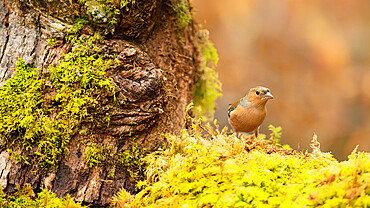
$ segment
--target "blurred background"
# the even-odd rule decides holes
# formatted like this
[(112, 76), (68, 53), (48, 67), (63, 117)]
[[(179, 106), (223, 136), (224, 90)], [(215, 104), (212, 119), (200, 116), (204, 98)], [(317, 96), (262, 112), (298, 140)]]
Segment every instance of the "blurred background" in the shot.
[(269, 87), (275, 98), (267, 103), (268, 112), (267, 117), (261, 128), (260, 132), (269, 135), (268, 125), (281, 126), (283, 134), (281, 140), (281, 144), (288, 144), (293, 148), (300, 151), (308, 149), (314, 133), (318, 135), (322, 151), (331, 152), (339, 160), (345, 160), (358, 143), (360, 151), (370, 151), (370, 3), (366, 0), (351, 1), (345, 0), (316, 0), (306, 1), (284, 0), (235, 0), (231, 1), (219, 0), (193, 0), (195, 19), (210, 31), (210, 38), (218, 51), (220, 60), (217, 69), (219, 78), (223, 85), (223, 96), (217, 100), (215, 117), (219, 122), (221, 126), (229, 125), (227, 119), (227, 106), (242, 97), (248, 92), (249, 88), (259, 85)]

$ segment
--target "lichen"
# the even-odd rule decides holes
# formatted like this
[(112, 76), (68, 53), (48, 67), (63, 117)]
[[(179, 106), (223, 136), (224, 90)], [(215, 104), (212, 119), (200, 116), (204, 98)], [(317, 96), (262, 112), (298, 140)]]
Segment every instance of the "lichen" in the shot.
[(99, 4), (99, 2), (95, 0), (90, 0), (85, 2), (86, 9), (86, 13), (92, 17), (92, 21), (96, 23), (104, 23), (108, 22), (107, 12), (104, 10), (101, 4)]
[(104, 34), (110, 33), (114, 34), (117, 28), (122, 27), (120, 31), (126, 36), (132, 37), (137, 35), (146, 24), (150, 25), (152, 13), (156, 6), (156, 1), (151, 2), (149, 1), (121, 0), (116, 1), (112, 0), (84, 0), (79, 2), (84, 4), (88, 18), (94, 26), (100, 30)]

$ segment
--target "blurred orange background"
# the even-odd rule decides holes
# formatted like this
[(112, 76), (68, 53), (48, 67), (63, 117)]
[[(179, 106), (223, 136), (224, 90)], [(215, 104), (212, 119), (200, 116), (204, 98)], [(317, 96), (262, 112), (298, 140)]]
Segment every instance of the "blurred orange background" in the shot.
[(267, 103), (268, 115), (259, 132), (269, 135), (268, 125), (283, 126), (281, 144), (288, 144), (293, 148), (300, 151), (308, 149), (314, 133), (318, 135), (322, 151), (332, 152), (337, 159), (344, 160), (359, 143), (359, 151), (370, 151), (370, 2), (366, 0), (353, 1), (345, 0), (317, 0), (305, 1), (283, 0), (235, 0), (231, 1), (219, 0), (194, 0), (193, 3), (195, 19), (210, 31), (210, 38), (217, 48), (220, 60), (217, 68), (219, 78), (223, 85), (223, 96), (217, 100), (215, 117), (221, 126), (229, 125), (227, 119), (227, 111), (228, 105), (244, 96), (250, 88), (259, 85), (269, 87), (275, 98)]

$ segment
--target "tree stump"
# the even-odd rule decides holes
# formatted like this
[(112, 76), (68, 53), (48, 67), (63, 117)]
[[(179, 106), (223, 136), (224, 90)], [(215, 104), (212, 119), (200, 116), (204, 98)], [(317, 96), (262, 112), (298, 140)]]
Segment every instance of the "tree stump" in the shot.
[[(137, 168), (134, 163), (115, 163), (116, 156), (129, 151), (140, 154), (135, 148), (149, 152), (166, 144), (165, 138), (160, 134), (165, 132), (178, 134), (184, 124), (185, 107), (193, 100), (193, 87), (200, 64), (199, 51), (197, 44), (197, 27), (191, 19), (186, 20), (190, 14), (190, 5), (188, 1), (180, 0), (119, 1), (99, 0), (73, 0), (69, 1), (51, 0), (2, 0), (0, 4), (0, 77), (1, 85), (14, 74), (15, 64), (20, 57), (28, 65), (42, 69), (43, 76), (47, 76), (49, 65), (58, 65), (63, 58), (62, 54), (70, 53), (74, 46), (65, 39), (70, 33), (75, 37), (92, 36), (98, 31), (104, 41), (96, 46), (100, 48), (102, 58), (118, 60), (117, 64), (110, 66), (106, 72), (106, 76), (111, 79), (115, 89), (114, 94), (102, 95), (98, 109), (89, 110), (102, 118), (108, 115), (110, 119), (109, 125), (96, 125), (101, 121), (83, 122), (79, 128), (87, 130), (87, 134), (73, 134), (67, 146), (69, 151), (60, 156), (54, 170), (38, 172), (35, 164), (28, 165), (11, 158), (5, 138), (1, 143), (0, 164), (0, 184), (6, 194), (14, 193), (21, 185), (29, 183), (37, 190), (48, 188), (60, 197), (70, 194), (76, 201), (97, 206), (106, 206), (111, 199), (122, 187), (134, 194), (136, 181), (130, 168)], [(86, 149), (91, 142), (107, 149), (106, 157), (101, 164), (91, 167), (86, 162)], [(45, 86), (45, 96), (52, 94), (52, 90)], [(79, 21), (84, 23), (77, 30), (73, 31)], [(21, 150), (20, 155), (28, 155), (31, 153)], [(183, 23), (184, 18), (187, 22)]]

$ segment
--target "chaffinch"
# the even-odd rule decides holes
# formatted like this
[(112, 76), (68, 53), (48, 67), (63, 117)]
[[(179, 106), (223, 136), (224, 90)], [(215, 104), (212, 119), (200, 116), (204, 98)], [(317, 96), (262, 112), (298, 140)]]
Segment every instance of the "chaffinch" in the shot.
[(274, 99), (268, 88), (259, 86), (250, 89), (247, 95), (239, 100), (230, 105), (228, 109), (229, 122), (232, 128), (237, 134), (238, 137), (240, 133), (246, 133), (250, 134), (253, 133), (257, 139), (259, 131), (259, 127), (263, 122), (266, 116), (266, 104), (269, 99)]

